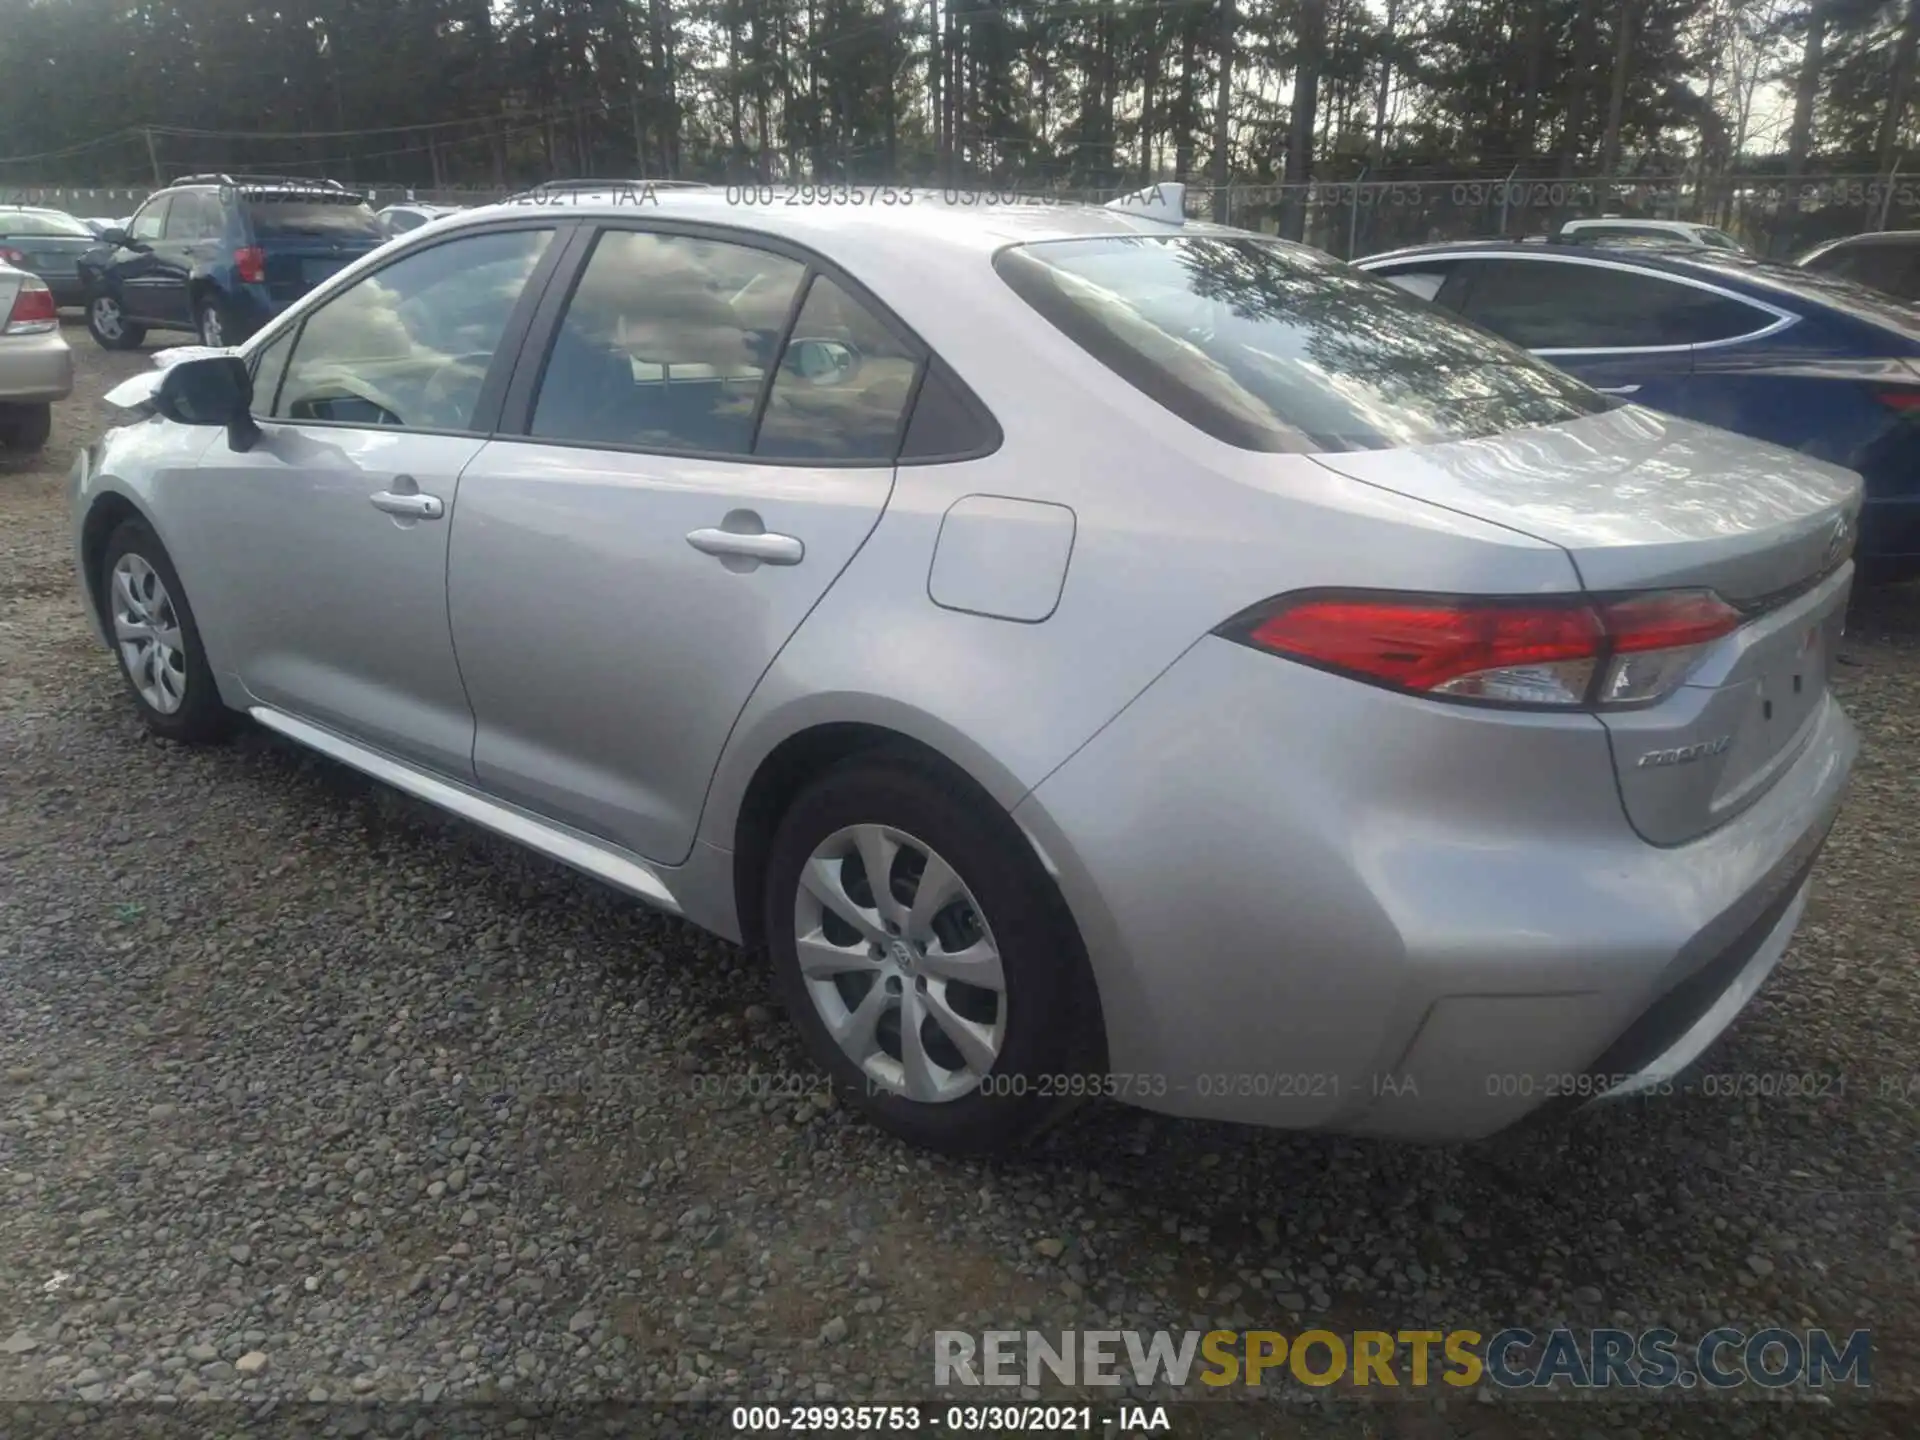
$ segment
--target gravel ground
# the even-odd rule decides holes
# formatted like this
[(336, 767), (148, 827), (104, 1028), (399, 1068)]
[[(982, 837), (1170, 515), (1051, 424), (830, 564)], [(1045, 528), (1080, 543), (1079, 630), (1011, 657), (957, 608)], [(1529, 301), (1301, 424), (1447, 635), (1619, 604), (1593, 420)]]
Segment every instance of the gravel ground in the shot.
[[(148, 356), (105, 354), (70, 324), (81, 376), (44, 457), (0, 461), (0, 1433), (9, 1402), (118, 1402), (121, 1415), (192, 1401), (900, 1400), (929, 1393), (933, 1328), (1420, 1327), (1542, 1325), (1873, 1327), (1875, 1406), (1661, 1401), (1630, 1415), (1575, 1404), (1327, 1405), (1286, 1413), (1286, 1426), (1344, 1435), (1900, 1434), (1919, 1422), (1916, 1288), (1920, 1043), (1913, 979), (1920, 915), (1920, 586), (1873, 595), (1859, 607), (1839, 680), (1868, 741), (1852, 799), (1821, 864), (1818, 894), (1789, 960), (1706, 1065), (1715, 1072), (1843, 1074), (1846, 1095), (1818, 1100), (1671, 1098), (1463, 1148), (1418, 1148), (1153, 1120), (1117, 1107), (1084, 1111), (1017, 1163), (959, 1163), (914, 1154), (802, 1093), (732, 1094), (750, 1071), (770, 1084), (807, 1069), (751, 956), (259, 734), (212, 752), (147, 739), (73, 597), (62, 488), (71, 451), (101, 423), (100, 393)], [(338, 1407), (316, 1412), (353, 1434), (368, 1414)]]

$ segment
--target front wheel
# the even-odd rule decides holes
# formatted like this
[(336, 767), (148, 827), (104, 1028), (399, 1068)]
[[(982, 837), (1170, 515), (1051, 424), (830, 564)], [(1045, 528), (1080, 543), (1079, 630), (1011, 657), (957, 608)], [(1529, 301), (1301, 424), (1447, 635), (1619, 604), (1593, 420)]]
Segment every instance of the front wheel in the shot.
[(857, 758), (823, 776), (794, 802), (776, 832), (768, 867), (765, 922), (780, 990), (807, 1048), (849, 1106), (903, 1139), (949, 1153), (992, 1153), (1021, 1143), (1099, 1079), (1087, 1071), (1092, 1004), (1076, 933), (1020, 833), (984, 796), (910, 757)]
[(52, 408), (50, 404), (33, 405), (0, 405), (0, 446), (22, 452), (36, 452), (44, 447), (51, 434)]
[(130, 519), (121, 523), (109, 538), (101, 564), (99, 583), (106, 624), (124, 677), (149, 730), (165, 738), (192, 744), (222, 740), (231, 730), (234, 716), (221, 702), (182, 583), (164, 547), (144, 521)]
[(87, 312), (88, 331), (99, 345), (110, 350), (124, 350), (136, 347), (144, 341), (146, 334), (144, 326), (128, 320), (118, 299), (108, 294), (98, 294), (89, 301)]

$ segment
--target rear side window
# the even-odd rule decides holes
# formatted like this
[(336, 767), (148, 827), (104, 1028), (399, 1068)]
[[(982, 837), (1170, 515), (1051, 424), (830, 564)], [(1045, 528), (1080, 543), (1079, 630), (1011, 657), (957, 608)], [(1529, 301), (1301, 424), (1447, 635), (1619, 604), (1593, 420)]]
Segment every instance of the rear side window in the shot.
[(754, 454), (763, 458), (869, 460), (890, 459), (898, 448), (901, 426), (917, 375), (919, 358), (905, 343), (832, 279), (816, 274), (782, 353), (754, 445)]
[(345, 203), (337, 201), (290, 199), (256, 199), (247, 202), (246, 209), (254, 235), (260, 241), (300, 238), (324, 239), (330, 241), (385, 238), (375, 213), (364, 203)]
[(686, 236), (610, 230), (599, 237), (555, 336), (535, 404), (531, 435), (583, 444), (613, 444), (651, 450), (731, 454), (751, 454), (756, 413), (768, 370), (774, 362), (807, 268), (798, 261), (754, 247)]
[(1022, 298), (1102, 364), (1199, 429), (1230, 444), (1261, 451), (1339, 451), (1389, 448), (1477, 437), (1574, 418), (1609, 408), (1611, 402), (1569, 377), (1381, 281), (1308, 249), (1249, 238), (1184, 235), (1103, 237), (1012, 246), (995, 257), (996, 269)]
[(174, 198), (165, 224), (165, 238), (169, 240), (188, 241), (220, 237), (223, 229), (224, 215), (219, 201), (212, 193), (189, 191), (179, 193)]
[(1639, 349), (1709, 343), (1753, 333), (1775, 322), (1776, 316), (1745, 302), (1652, 274), (1595, 264), (1517, 259), (1472, 261), (1462, 305), (1464, 315), (1518, 345), (1534, 350)]

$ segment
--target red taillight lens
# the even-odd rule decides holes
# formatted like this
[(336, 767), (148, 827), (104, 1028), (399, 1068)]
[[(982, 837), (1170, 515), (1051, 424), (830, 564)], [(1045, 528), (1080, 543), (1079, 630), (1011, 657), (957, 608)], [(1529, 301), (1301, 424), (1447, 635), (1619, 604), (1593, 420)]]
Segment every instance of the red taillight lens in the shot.
[(10, 247), (0, 246), (0, 261), (13, 266), (24, 268), (27, 264), (27, 258), (23, 251)]
[(1683, 680), (1707, 644), (1739, 627), (1741, 614), (1709, 591), (1687, 591), (1555, 604), (1532, 599), (1465, 599), (1369, 594), (1283, 598), (1223, 627), (1222, 634), (1279, 655), (1401, 690), (1493, 704), (1564, 706), (1636, 704), (1659, 698)]
[(43, 333), (57, 329), (58, 315), (54, 297), (44, 282), (30, 275), (24, 279), (11, 307), (4, 329), (6, 334)]
[(264, 250), (259, 247), (243, 247), (233, 252), (240, 279), (245, 283), (264, 283), (266, 278)]
[(1890, 409), (1901, 412), (1920, 412), (1920, 387), (1882, 390), (1875, 393), (1880, 403)]

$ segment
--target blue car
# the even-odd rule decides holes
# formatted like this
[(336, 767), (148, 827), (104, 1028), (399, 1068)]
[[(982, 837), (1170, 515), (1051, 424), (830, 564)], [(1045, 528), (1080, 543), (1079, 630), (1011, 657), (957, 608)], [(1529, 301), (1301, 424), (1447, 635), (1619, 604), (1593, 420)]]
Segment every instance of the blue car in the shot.
[(110, 229), (79, 263), (90, 334), (105, 349), (125, 349), (139, 345), (152, 328), (191, 331), (207, 346), (238, 345), (280, 311), (352, 260), (384, 243), (387, 236), (364, 197), (334, 183), (286, 177), (217, 174), (190, 176), (150, 197), (132, 217), (126, 230)]
[(1601, 248), (1537, 242), (1466, 242), (1389, 252), (1356, 262), (1364, 269), (1534, 352), (1603, 392), (1841, 464), (1862, 474), (1866, 493), (1857, 552), (1863, 577), (1890, 580), (1920, 577), (1920, 313), (1892, 297), (1840, 278), (1705, 248)]

